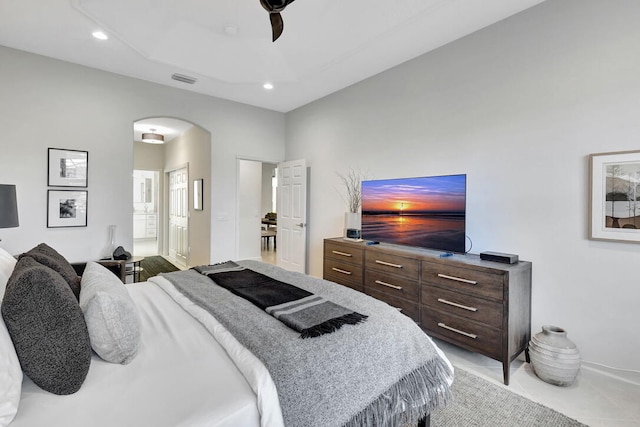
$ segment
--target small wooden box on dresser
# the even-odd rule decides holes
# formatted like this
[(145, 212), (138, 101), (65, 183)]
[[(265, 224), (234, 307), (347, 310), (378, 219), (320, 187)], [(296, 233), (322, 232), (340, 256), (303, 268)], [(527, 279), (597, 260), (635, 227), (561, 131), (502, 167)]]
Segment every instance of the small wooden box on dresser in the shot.
[(424, 249), (385, 244), (369, 245), (340, 238), (324, 239), (324, 278), (366, 293), (395, 307), (418, 323), (429, 335), (502, 362), (504, 383), (509, 384), (510, 364), (525, 348), (530, 339), (531, 299), (531, 279), (532, 263), (525, 261), (509, 264), (480, 260), (479, 256), (468, 254), (456, 254), (441, 259), (441, 252)]

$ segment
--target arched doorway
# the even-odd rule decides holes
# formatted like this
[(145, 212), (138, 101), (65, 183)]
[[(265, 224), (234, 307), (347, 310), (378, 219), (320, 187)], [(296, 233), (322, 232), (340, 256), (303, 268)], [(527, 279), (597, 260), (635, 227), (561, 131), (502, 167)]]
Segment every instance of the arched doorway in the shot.
[[(134, 222), (134, 255), (148, 256), (152, 252), (169, 257), (171, 261), (184, 267), (210, 263), (211, 217), (210, 183), (211, 175), (211, 135), (209, 131), (191, 122), (181, 119), (166, 117), (152, 117), (134, 121), (134, 198), (133, 202)], [(151, 142), (142, 142), (144, 134), (153, 134)], [(198, 182), (199, 193), (194, 193), (194, 182)], [(199, 196), (195, 204), (194, 196)], [(156, 229), (154, 237), (154, 220)]]

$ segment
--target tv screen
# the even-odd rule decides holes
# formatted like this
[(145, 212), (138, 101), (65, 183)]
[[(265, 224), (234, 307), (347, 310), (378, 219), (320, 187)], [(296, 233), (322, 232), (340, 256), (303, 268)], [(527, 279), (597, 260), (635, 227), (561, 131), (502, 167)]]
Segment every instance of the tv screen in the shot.
[(465, 253), (466, 174), (455, 175), (362, 181), (362, 238), (368, 240), (427, 248), (451, 252)]

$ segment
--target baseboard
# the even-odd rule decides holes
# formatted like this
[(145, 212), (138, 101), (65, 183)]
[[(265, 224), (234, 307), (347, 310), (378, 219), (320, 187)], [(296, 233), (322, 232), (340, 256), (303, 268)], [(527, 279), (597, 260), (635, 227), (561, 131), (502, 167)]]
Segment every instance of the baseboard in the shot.
[[(582, 361), (581, 364), (581, 369), (589, 370), (590, 371), (613, 378), (617, 380), (632, 384), (640, 387), (640, 372), (636, 371), (619, 369), (605, 366), (594, 362)], [(516, 358), (522, 362), (526, 362), (524, 352)]]
[(617, 369), (609, 367), (595, 363), (584, 361), (582, 361), (581, 365), (581, 369), (593, 371), (598, 373), (604, 375), (611, 377), (617, 380), (632, 384), (640, 387), (640, 372), (636, 371)]

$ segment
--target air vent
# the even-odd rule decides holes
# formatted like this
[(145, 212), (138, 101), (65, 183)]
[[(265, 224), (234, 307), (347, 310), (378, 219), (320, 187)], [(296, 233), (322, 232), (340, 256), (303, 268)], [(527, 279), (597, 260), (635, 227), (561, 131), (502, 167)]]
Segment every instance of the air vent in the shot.
[(197, 80), (198, 79), (192, 77), (176, 73), (175, 73), (170, 77), (174, 80), (189, 84), (194, 84)]

